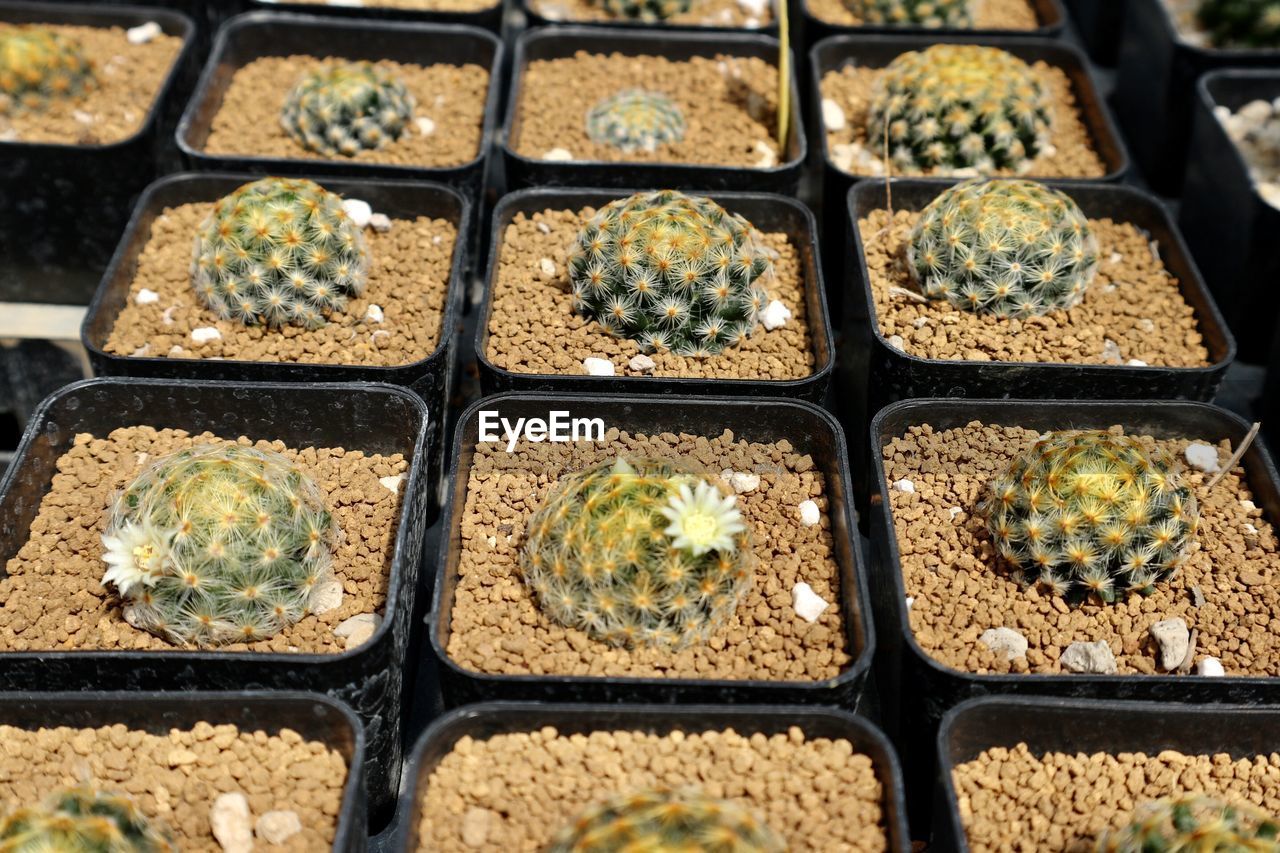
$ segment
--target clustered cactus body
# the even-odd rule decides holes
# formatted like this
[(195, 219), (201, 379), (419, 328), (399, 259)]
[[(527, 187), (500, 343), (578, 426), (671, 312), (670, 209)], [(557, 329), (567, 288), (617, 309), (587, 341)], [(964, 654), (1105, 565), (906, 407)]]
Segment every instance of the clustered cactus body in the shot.
[(1280, 48), (1280, 0), (1201, 0), (1197, 13), (1200, 24), (1207, 30), (1214, 44), (1219, 47), (1230, 48)]
[(197, 295), (220, 319), (275, 328), (288, 324), (314, 329), (324, 325), (331, 313), (344, 311), (349, 299), (361, 295), (367, 282), (370, 257), (363, 232), (344, 211), (341, 198), (309, 180), (267, 177), (241, 187), (219, 201), (197, 231), (191, 274)]
[(692, 7), (694, 0), (600, 0), (601, 6), (612, 17), (652, 22), (665, 20), (688, 11)]
[(928, 27), (933, 28), (967, 28), (973, 26), (972, 0), (847, 0), (852, 11), (867, 24), (879, 24)]
[(81, 47), (76, 41), (48, 28), (32, 25), (0, 25), (0, 113), (22, 110), (43, 111), (52, 101), (75, 98), (96, 85), (96, 77), (92, 62), (85, 56)]
[(940, 44), (900, 55), (879, 75), (869, 112), (868, 145), (880, 152), (886, 140), (894, 167), (905, 173), (973, 169), (983, 174), (1002, 169), (1023, 173), (1047, 144), (1052, 123), (1052, 103), (1048, 92), (1028, 63), (995, 47), (955, 44)]
[(307, 150), (332, 156), (352, 157), (364, 150), (377, 150), (401, 137), (412, 117), (416, 102), (403, 83), (387, 71), (369, 62), (352, 62), (325, 66), (306, 74), (288, 94), (281, 115), (282, 126), (296, 142)]
[(670, 461), (620, 459), (562, 477), (529, 523), (521, 560), (523, 574), (541, 609), (553, 621), (614, 645), (678, 648), (705, 641), (728, 620), (752, 582), (752, 558), (747, 531), (733, 497), (695, 470)]
[(203, 646), (267, 639), (308, 614), (316, 588), (332, 577), (332, 552), (339, 534), (316, 482), (279, 453), (232, 445), (198, 445), (157, 460), (126, 488), (112, 507), (103, 539), (109, 568), (102, 583), (116, 585), (131, 623), (175, 643)]
[(637, 194), (602, 207), (581, 229), (569, 257), (573, 310), (600, 324), (608, 333), (636, 341), (644, 351), (671, 351), (679, 355), (702, 357), (719, 353), (727, 346), (739, 345), (751, 335), (768, 300), (764, 284), (773, 278), (772, 262), (749, 221), (728, 212), (710, 199), (669, 190)]
[(696, 791), (676, 792), (664, 788), (615, 796), (589, 808), (557, 836), (548, 848), (547, 853), (784, 853), (786, 846), (782, 839), (751, 811), (731, 801), (713, 798)]
[(57, 791), (42, 806), (19, 809), (0, 821), (0, 853), (170, 853), (175, 850), (165, 832), (150, 822), (127, 797), (98, 790), (86, 784), (78, 787)]
[(637, 89), (627, 89), (605, 98), (589, 110), (585, 121), (589, 138), (600, 144), (607, 144), (627, 152), (643, 151), (652, 153), (659, 146), (681, 141), (685, 136), (686, 123), (682, 112), (677, 104), (665, 94)]
[(1087, 430), (1050, 433), (1014, 459), (1007, 469), (992, 480), (981, 508), (997, 553), (1021, 569), (1028, 580), (1037, 580), (1059, 595), (1077, 599), (1093, 595), (1109, 603), (1131, 592), (1144, 592), (1173, 575), (1186, 559), (1199, 524), (1198, 506), (1189, 486), (1183, 483), (1177, 462), (1163, 449), (1148, 450), (1134, 437)]
[(911, 234), (907, 250), (908, 267), (916, 283), (926, 295), (976, 313), (985, 313), (1004, 318), (1021, 318), (1073, 307), (1080, 302), (1098, 267), (1098, 242), (1084, 214), (1069, 196), (1053, 188), (1022, 179), (970, 180), (945, 190), (926, 207)]
[(1280, 853), (1280, 822), (1248, 804), (1226, 804), (1204, 796), (1187, 796), (1148, 803), (1138, 809), (1132, 822), (1121, 830), (1106, 834), (1098, 844), (1098, 853)]

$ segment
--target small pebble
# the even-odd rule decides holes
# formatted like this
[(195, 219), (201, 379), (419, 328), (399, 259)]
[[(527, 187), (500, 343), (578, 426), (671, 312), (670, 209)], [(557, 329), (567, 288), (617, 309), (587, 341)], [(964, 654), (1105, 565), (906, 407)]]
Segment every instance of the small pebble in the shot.
[(570, 161), (574, 159), (572, 153), (563, 148), (557, 147), (544, 152), (542, 159), (549, 161)]
[(435, 131), (436, 127), (435, 123), (431, 118), (425, 117), (416, 117), (415, 123), (419, 131), (422, 136), (431, 136)]
[(811, 586), (804, 582), (799, 582), (793, 588), (793, 604), (796, 614), (810, 623), (814, 623), (831, 604), (815, 593)]
[(615, 375), (614, 365), (610, 360), (596, 357), (586, 357), (582, 362), (584, 367), (590, 375), (597, 376), (611, 376)]
[(656, 363), (650, 356), (643, 354), (639, 354), (634, 356), (629, 360), (628, 365), (631, 370), (635, 372), (646, 373), (653, 371), (656, 367)]
[(1097, 641), (1092, 643), (1078, 642), (1071, 643), (1061, 655), (1060, 661), (1064, 667), (1073, 672), (1091, 674), (1114, 674), (1118, 671), (1113, 652), (1105, 641)]
[(198, 344), (202, 344), (211, 341), (221, 339), (221, 334), (217, 328), (213, 327), (200, 327), (190, 331), (190, 336), (193, 341)]
[(1186, 658), (1190, 647), (1190, 632), (1186, 622), (1181, 618), (1171, 618), (1154, 623), (1150, 628), (1150, 634), (1157, 644), (1160, 652), (1160, 667), (1166, 671), (1176, 670)]
[(369, 225), (373, 212), (370, 205), (368, 203), (358, 199), (345, 199), (342, 204), (344, 210), (358, 228), (364, 228)]
[(759, 159), (754, 165), (755, 168), (764, 169), (774, 168), (778, 162), (776, 153), (769, 144), (761, 140), (757, 140), (753, 149), (759, 154)]
[(986, 646), (994, 652), (1004, 654), (1007, 660), (1012, 660), (1025, 657), (1028, 647), (1028, 641), (1019, 631), (1006, 627), (999, 627), (986, 630), (979, 638), (979, 642)]
[(886, 341), (889, 346), (901, 352), (905, 352), (905, 341), (900, 335), (894, 334), (887, 338)]
[(265, 813), (258, 819), (255, 829), (257, 837), (268, 844), (279, 845), (302, 831), (302, 825), (298, 814), (291, 810), (273, 810)]
[(549, 258), (544, 257), (539, 260), (539, 267), (543, 275), (549, 278), (555, 276), (557, 271), (555, 263)]
[(380, 323), (384, 322), (384, 313), (382, 309), (379, 305), (370, 303), (366, 311), (365, 320), (374, 323)]
[(344, 591), (342, 583), (334, 578), (317, 586), (312, 595), (310, 607), (312, 613), (321, 614), (335, 610), (341, 606), (344, 596)]
[(955, 506), (948, 508), (948, 512), (952, 521), (954, 521), (959, 515), (963, 514), (964, 510), (962, 508)]
[(767, 330), (771, 331), (783, 327), (792, 316), (792, 312), (779, 300), (772, 300), (761, 314), (761, 321)]
[(1147, 367), (1148, 365), (1146, 362), (1139, 359), (1129, 359), (1126, 363), (1127, 366), (1136, 367)]
[(210, 813), (210, 822), (213, 834), (225, 853), (250, 853), (253, 849), (253, 828), (248, 801), (244, 794), (236, 792), (222, 794), (215, 800)]
[(833, 100), (825, 97), (822, 101), (822, 114), (825, 127), (828, 131), (838, 131), (844, 128), (846, 124), (846, 117), (842, 108)]
[(1217, 473), (1220, 469), (1217, 448), (1204, 443), (1197, 442), (1188, 445), (1184, 453), (1187, 463), (1194, 468), (1206, 473)]
[(158, 293), (147, 288), (142, 288), (135, 296), (134, 300), (136, 304), (142, 305), (151, 304), (158, 302), (160, 297)]
[(380, 213), (373, 213), (369, 219), (369, 227), (377, 233), (386, 233), (390, 232), (393, 226), (392, 220), (386, 214)]
[(399, 494), (400, 488), (405, 476), (404, 474), (397, 474), (380, 478), (378, 482), (394, 494)]
[(137, 45), (149, 43), (162, 34), (162, 29), (157, 22), (152, 21), (130, 28), (126, 32), (127, 41), (131, 44)]
[(892, 486), (897, 490), (904, 493), (915, 493), (916, 489), (912, 481), (904, 478), (894, 482)]
[(821, 514), (818, 505), (813, 500), (805, 500), (799, 504), (799, 510), (802, 523), (807, 526), (813, 526), (818, 524), (821, 519)]
[(1221, 677), (1225, 676), (1225, 670), (1220, 660), (1215, 657), (1208, 656), (1199, 660), (1196, 664), (1196, 674), (1208, 677)]
[(344, 640), (345, 649), (350, 650), (367, 642), (380, 625), (382, 620), (378, 614), (366, 613), (350, 617), (337, 625), (334, 629), (334, 635)]

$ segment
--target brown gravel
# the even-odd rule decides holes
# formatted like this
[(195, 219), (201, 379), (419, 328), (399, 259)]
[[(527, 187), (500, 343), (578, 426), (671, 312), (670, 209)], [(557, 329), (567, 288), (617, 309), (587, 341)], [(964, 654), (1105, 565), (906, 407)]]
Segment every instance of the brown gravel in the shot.
[(807, 738), (797, 726), (777, 736), (730, 730), (660, 735), (636, 731), (601, 731), (563, 736), (548, 726), (537, 731), (495, 735), (485, 740), (459, 739), (430, 776), (420, 803), (419, 851), (461, 853), (479, 848), (529, 853), (543, 849), (552, 836), (586, 807), (612, 795), (663, 785), (680, 789), (692, 786), (711, 796), (733, 799), (754, 810), (773, 829), (783, 836), (791, 853), (857, 853), (887, 850), (882, 787), (869, 757), (856, 753), (845, 739)]
[[(491, 0), (363, 0), (358, 5), (375, 9), (390, 9), (433, 12), (478, 12), (492, 8), (496, 3)], [(330, 0), (289, 0), (287, 2), (310, 5), (323, 5), (330, 4)]]
[[(503, 235), (497, 275), (490, 297), (492, 303), (486, 357), (497, 366), (518, 373), (586, 375), (583, 358), (596, 357), (612, 360), (617, 375), (642, 375), (628, 366), (629, 360), (641, 351), (635, 342), (607, 334), (595, 323), (571, 311), (571, 288), (567, 268), (567, 251), (573, 243), (581, 223), (596, 212), (592, 207), (581, 211), (547, 210), (528, 216), (518, 213)], [(784, 233), (763, 235), (765, 244), (780, 255), (775, 262), (775, 281), (768, 286), (770, 298), (782, 301), (794, 314), (784, 327), (769, 332), (760, 324), (745, 344), (708, 358), (683, 357), (670, 353), (650, 353), (657, 367), (643, 375), (679, 377), (738, 378), (778, 380), (803, 378), (813, 374), (817, 360), (806, 314), (802, 263), (797, 249)], [(549, 276), (544, 270), (543, 260), (550, 260), (555, 270)]]
[(17, 113), (8, 117), (0, 116), (0, 139), (34, 143), (102, 145), (124, 141), (141, 129), (182, 47), (182, 38), (162, 34), (145, 44), (129, 44), (123, 27), (96, 27), (40, 24), (80, 43), (85, 54), (94, 64), (97, 82), (95, 89), (75, 100), (53, 100), (45, 111)]
[[(380, 149), (360, 151), (351, 161), (422, 167), (460, 166), (477, 158), (490, 73), (480, 65), (415, 65), (383, 60), (375, 63), (401, 78), (417, 102), (415, 118), (426, 117), (434, 123), (434, 132), (425, 136), (413, 121), (400, 138)], [(304, 74), (317, 67), (345, 59), (301, 56), (259, 58), (236, 70), (214, 117), (203, 151), (213, 155), (241, 155), (293, 159), (333, 159), (327, 155), (306, 151), (287, 135), (280, 122), (280, 113), (289, 91)]]
[[(463, 668), (486, 673), (818, 681), (836, 677), (852, 659), (845, 647), (839, 572), (831, 539), (824, 473), (814, 468), (813, 458), (797, 453), (788, 441), (764, 444), (736, 440), (729, 430), (714, 438), (684, 434), (634, 435), (609, 428), (602, 443), (532, 443), (522, 439), (511, 454), (504, 443), (479, 443), (470, 469), (460, 530), (461, 550), (447, 654)], [(713, 471), (755, 472), (762, 478), (757, 490), (740, 495), (738, 504), (753, 533), (758, 566), (754, 586), (744, 598), (731, 622), (707, 644), (673, 653), (650, 649), (630, 650), (613, 647), (551, 622), (537, 609), (522, 580), (517, 561), (526, 522), (559, 476), (621, 455), (654, 458), (682, 458)], [(800, 580), (809, 583), (817, 594), (833, 604), (811, 625), (794, 613), (791, 589)], [(805, 527), (797, 507), (805, 499), (814, 500), (825, 515), (819, 525)]]
[[(985, 0), (977, 4), (974, 13), (974, 28), (988, 30), (1002, 29), (1015, 30), (1031, 30), (1041, 26), (1034, 5), (1028, 0)], [(807, 10), (812, 16), (823, 22), (839, 26), (859, 26), (866, 23), (846, 5), (846, 0), (806, 0)]]
[[(891, 438), (882, 450), (889, 484), (905, 479), (914, 483), (914, 494), (890, 487), (890, 501), (907, 596), (913, 598), (909, 619), (918, 644), (938, 662), (959, 670), (980, 673), (1019, 672), (1060, 673), (1059, 655), (1073, 642), (1108, 641), (1121, 674), (1155, 673), (1155, 647), (1148, 634), (1152, 623), (1179, 616), (1197, 632), (1197, 661), (1203, 656), (1219, 657), (1229, 676), (1280, 676), (1280, 545), (1237, 468), (1209, 493), (1204, 490), (1205, 474), (1183, 466), (1201, 507), (1197, 549), (1176, 577), (1158, 585), (1151, 596), (1132, 596), (1121, 603), (1068, 606), (1064, 600), (1034, 587), (1024, 589), (998, 561), (976, 507), (992, 477), (1038, 438), (1035, 431), (1013, 426), (988, 426), (975, 422), (961, 428), (938, 431), (927, 425), (913, 427), (904, 436)], [(985, 629), (1005, 626), (1021, 632), (1030, 643), (1026, 658), (1008, 662), (977, 641)], [(1180, 459), (1195, 437), (1155, 442)], [(1219, 444), (1220, 461), (1230, 458), (1229, 442)], [(1201, 591), (1205, 603), (1195, 607), (1194, 587)], [(962, 510), (952, 518), (951, 507)]]
[[(113, 495), (139, 474), (146, 461), (198, 443), (231, 443), (207, 433), (192, 438), (185, 431), (138, 426), (116, 429), (104, 438), (78, 433), (72, 448), (59, 458), (50, 493), (44, 497), (25, 544), (6, 565), (7, 576), (0, 580), (0, 651), (69, 650), (174, 650), (174, 645), (125, 623), (118, 598), (99, 583), (106, 567), (102, 560), (101, 537)], [(346, 593), (340, 608), (308, 617), (270, 639), (250, 644), (227, 644), (220, 649), (282, 652), (337, 653), (344, 651), (343, 642), (331, 629), (348, 617), (381, 609), (385, 601), (389, 566), (400, 514), (400, 501), (378, 479), (408, 472), (408, 464), (400, 454), (386, 456), (339, 448), (287, 448), (282, 442), (252, 441), (241, 436), (236, 443), (274, 450), (293, 460), (318, 483), (343, 535), (334, 559), (335, 574)]]
[(120, 724), (95, 728), (43, 728), (32, 730), (0, 725), (0, 810), (6, 813), (15, 808), (39, 803), (56, 789), (81, 784), (86, 773), (100, 790), (129, 795), (147, 817), (169, 829), (178, 850), (223, 853), (212, 833), (209, 815), (215, 799), (225, 793), (242, 793), (248, 801), (253, 821), (272, 810), (291, 810), (299, 816), (303, 830), (277, 846), (259, 842), (259, 849), (310, 853), (332, 847), (348, 768), (340, 752), (321, 742), (305, 740), (289, 728), (274, 734), (200, 722), (192, 730), (174, 729), (161, 736)]
[[(764, 59), (721, 55), (677, 61), (658, 56), (627, 56), (617, 53), (605, 55), (579, 51), (572, 57), (532, 61), (524, 71), (512, 143), (515, 152), (530, 158), (543, 158), (553, 149), (567, 150), (577, 160), (688, 163), (749, 167), (777, 166), (779, 151), (776, 141), (777, 70)], [(637, 87), (666, 94), (681, 108), (687, 124), (684, 139), (651, 152), (629, 152), (590, 140), (585, 129), (585, 116), (597, 102), (621, 90)]]
[[(432, 355), (439, 342), (457, 233), (454, 223), (422, 217), (411, 220), (394, 220), (390, 232), (365, 231), (372, 258), (368, 285), (362, 297), (351, 300), (347, 311), (316, 331), (288, 325), (278, 330), (221, 320), (198, 301), (190, 277), (192, 235), (206, 216), (211, 205), (193, 203), (165, 209), (152, 225), (151, 234), (139, 257), (129, 299), (117, 317), (104, 349), (116, 355), (189, 358), (222, 358), (243, 361), (382, 366), (407, 365)], [(200, 344), (189, 336), (193, 329), (215, 327), (223, 337)], [(159, 294), (159, 301), (138, 305), (136, 296), (144, 288)], [(383, 309), (382, 323), (365, 320), (371, 304)]]
[[(825, 133), (828, 156), (836, 167), (855, 175), (883, 175), (882, 158), (883, 141), (867, 140), (868, 112), (876, 79), (882, 68), (848, 66), (825, 73), (820, 84), (822, 98), (831, 100), (843, 110), (846, 120), (843, 128)], [(1094, 149), (1091, 137), (1077, 106), (1077, 98), (1070, 79), (1064, 71), (1043, 61), (1037, 61), (1031, 65), (1049, 92), (1053, 103), (1053, 125), (1050, 135), (1052, 151), (1042, 152), (1033, 162), (1029, 175), (1044, 178), (1067, 177), (1103, 177), (1106, 173), (1106, 165)], [(863, 153), (873, 161), (863, 166), (857, 158), (859, 148), (868, 149)], [(934, 175), (946, 174), (944, 169), (933, 168), (921, 174)], [(1006, 168), (993, 174), (1010, 174)]]
[[(765, 3), (760, 13), (740, 0), (695, 0), (688, 11), (674, 15), (665, 21), (667, 25), (708, 26), (731, 28), (758, 29), (773, 23), (774, 17), (771, 3)], [(618, 21), (623, 20), (606, 12), (599, 0), (530, 0), (530, 9), (549, 20), (570, 22), (591, 21)]]
[(1011, 749), (991, 748), (974, 760), (957, 766), (953, 772), (962, 820), (972, 850), (1029, 853), (1091, 853), (1099, 836), (1109, 828), (1120, 828), (1140, 804), (1170, 796), (1204, 794), (1230, 802), (1250, 802), (1271, 814), (1280, 814), (1280, 754), (1234, 757), (1228, 754), (1183, 754), (1169, 749), (1154, 755), (1139, 753), (1031, 753), (1024, 743)]
[[(1089, 221), (1099, 242), (1099, 271), (1079, 305), (1037, 318), (1003, 320), (953, 307), (945, 299), (919, 303), (893, 288), (917, 293), (904, 256), (911, 231), (921, 215), (917, 212), (896, 210), (890, 229), (888, 211), (877, 210), (858, 222), (866, 252), (878, 328), (884, 337), (899, 336), (904, 352), (930, 359), (1053, 363), (1122, 364), (1134, 359), (1161, 367), (1197, 367), (1209, 365), (1209, 354), (1198, 327), (1194, 310), (1183, 298), (1178, 283), (1151, 248), (1149, 237), (1132, 225), (1106, 219)], [(1119, 348), (1106, 347), (1109, 340)]]

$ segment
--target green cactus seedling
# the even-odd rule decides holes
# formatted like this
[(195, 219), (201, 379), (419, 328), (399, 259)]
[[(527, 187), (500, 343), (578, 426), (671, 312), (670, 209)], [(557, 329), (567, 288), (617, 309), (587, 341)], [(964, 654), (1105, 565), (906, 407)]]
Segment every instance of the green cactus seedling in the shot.
[(611, 17), (649, 22), (660, 22), (690, 10), (695, 0), (599, 0), (602, 9)]
[(288, 134), (306, 150), (336, 157), (353, 157), (362, 151), (379, 149), (401, 137), (412, 117), (416, 102), (403, 83), (385, 70), (369, 62), (352, 62), (325, 66), (306, 74), (287, 95), (281, 114), (281, 123)]
[(1250, 804), (1226, 804), (1205, 796), (1185, 796), (1148, 803), (1138, 809), (1131, 823), (1119, 830), (1105, 834), (1097, 845), (1097, 853), (1280, 853), (1280, 822), (1266, 815)]
[(845, 0), (849, 7), (864, 23), (903, 26), (916, 26), (934, 28), (968, 28), (973, 26), (972, 0)]
[(1280, 48), (1280, 0), (1201, 0), (1197, 10), (1198, 21), (1209, 34), (1214, 45), (1223, 48), (1244, 48), (1267, 49)]
[(87, 784), (55, 792), (42, 806), (19, 809), (0, 821), (0, 853), (172, 853), (176, 849), (164, 832), (145, 817), (131, 800), (124, 796), (100, 791)]
[(54, 101), (74, 99), (96, 86), (96, 77), (92, 62), (84, 55), (82, 47), (73, 39), (47, 28), (34, 25), (0, 25), (0, 114), (12, 111), (41, 111)]
[(586, 124), (588, 136), (595, 142), (618, 148), (625, 152), (653, 152), (660, 146), (682, 141), (686, 127), (685, 119), (678, 105), (664, 94), (637, 89), (628, 89), (607, 97), (591, 108), (587, 115)]

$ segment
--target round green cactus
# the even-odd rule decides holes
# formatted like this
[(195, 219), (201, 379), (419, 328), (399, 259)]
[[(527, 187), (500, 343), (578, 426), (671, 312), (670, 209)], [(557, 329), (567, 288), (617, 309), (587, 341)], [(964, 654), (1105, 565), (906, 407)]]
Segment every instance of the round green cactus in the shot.
[(752, 225), (740, 216), (730, 214), (710, 199), (669, 190), (637, 194), (611, 203), (598, 211), (581, 229), (568, 257), (573, 310), (600, 324), (608, 333), (636, 341), (643, 351), (671, 351), (679, 355), (701, 357), (721, 353), (726, 346), (739, 345), (753, 333), (768, 298), (763, 283), (773, 280), (772, 263)]
[(1280, 48), (1280, 0), (1201, 0), (1197, 10), (1197, 18), (1216, 46), (1226, 48), (1252, 48), (1269, 49)]
[(1078, 600), (1091, 595), (1109, 603), (1131, 592), (1149, 592), (1155, 583), (1171, 577), (1185, 561), (1198, 528), (1199, 512), (1193, 492), (1182, 480), (1177, 462), (1165, 450), (1148, 450), (1135, 438), (1098, 431), (1063, 431), (1041, 438), (992, 480), (980, 508), (997, 553), (1020, 569), (1028, 580), (1037, 580), (1057, 594)]
[(678, 105), (664, 94), (637, 89), (628, 89), (607, 97), (591, 108), (587, 115), (586, 126), (588, 136), (595, 142), (612, 146), (627, 152), (643, 151), (654, 152), (658, 146), (682, 141), (686, 127), (685, 119)]
[(614, 17), (650, 22), (663, 21), (690, 10), (694, 0), (600, 0), (601, 6), (605, 12)]
[(50, 29), (34, 25), (0, 25), (0, 113), (23, 110), (37, 111), (45, 109), (52, 101), (76, 98), (96, 86), (96, 78), (92, 62), (85, 56), (81, 47), (76, 41)]
[(308, 614), (318, 585), (332, 577), (332, 552), (339, 534), (318, 486), (307, 475), (278, 453), (231, 445), (200, 445), (160, 458), (135, 479), (114, 502), (103, 538), (108, 569), (102, 583), (114, 585), (125, 602), (129, 622), (177, 644), (204, 646), (267, 639)]
[(191, 275), (199, 300), (221, 319), (277, 328), (290, 323), (312, 329), (324, 326), (331, 313), (344, 311), (349, 299), (361, 295), (367, 282), (370, 257), (363, 232), (345, 212), (341, 198), (309, 180), (267, 177), (245, 185), (220, 200), (197, 231)]
[(784, 853), (786, 846), (782, 839), (751, 811), (731, 801), (713, 798), (695, 791), (677, 792), (666, 789), (655, 789), (616, 796), (589, 808), (576, 818), (573, 824), (561, 831), (547, 848), (547, 853)]
[(1098, 853), (1280, 853), (1280, 822), (1249, 804), (1226, 804), (1205, 796), (1186, 796), (1147, 803), (1138, 809), (1131, 823), (1120, 830), (1107, 833), (1098, 844)]
[(306, 74), (287, 95), (281, 114), (281, 123), (288, 134), (305, 149), (330, 156), (352, 157), (362, 151), (379, 149), (401, 137), (413, 115), (415, 101), (403, 83), (385, 70), (369, 62), (352, 62), (322, 67)]
[(850, 8), (864, 23), (903, 26), (919, 26), (933, 28), (968, 28), (973, 26), (972, 0), (846, 0)]
[(42, 806), (19, 809), (0, 821), (0, 853), (171, 853), (175, 850), (166, 833), (149, 821), (127, 797), (97, 790), (87, 784), (55, 792)]
[(972, 179), (945, 190), (926, 207), (911, 233), (907, 249), (908, 268), (923, 293), (969, 311), (1005, 318), (1022, 318), (1073, 307), (1080, 301), (1098, 269), (1098, 242), (1084, 214), (1069, 196), (1053, 188), (1022, 179)]
[(679, 648), (707, 639), (728, 620), (752, 582), (753, 561), (747, 529), (736, 506), (736, 497), (692, 469), (669, 461), (620, 459), (562, 477), (530, 521), (521, 558), (523, 576), (543, 612), (558, 624), (585, 631), (592, 637), (616, 645)]
[(1020, 59), (996, 47), (942, 43), (919, 51), (904, 52), (879, 74), (869, 110), (868, 144), (878, 152), (887, 138), (893, 166), (905, 173), (972, 169), (985, 174), (1002, 168), (1022, 173), (1028, 170), (1033, 159), (1047, 146), (1052, 120), (1052, 99), (1032, 68)]

